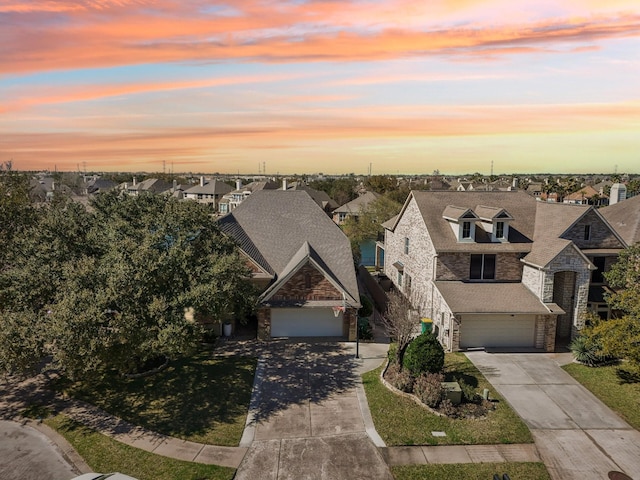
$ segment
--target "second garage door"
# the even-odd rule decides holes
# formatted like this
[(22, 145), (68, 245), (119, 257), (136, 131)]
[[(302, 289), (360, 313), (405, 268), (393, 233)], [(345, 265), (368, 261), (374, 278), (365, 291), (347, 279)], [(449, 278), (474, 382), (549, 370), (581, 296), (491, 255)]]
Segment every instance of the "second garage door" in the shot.
[(535, 343), (535, 315), (465, 315), (460, 326), (460, 348), (484, 347), (533, 347)]
[(271, 311), (271, 337), (301, 337), (330, 336), (339, 337), (343, 336), (343, 314), (341, 313), (335, 318), (332, 308), (273, 308)]

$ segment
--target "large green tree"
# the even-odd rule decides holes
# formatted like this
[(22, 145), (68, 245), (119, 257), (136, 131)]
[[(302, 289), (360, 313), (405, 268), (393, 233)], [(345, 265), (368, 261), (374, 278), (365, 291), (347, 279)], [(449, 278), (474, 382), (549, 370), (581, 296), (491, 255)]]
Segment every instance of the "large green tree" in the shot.
[(354, 217), (352, 216), (348, 217), (343, 225), (343, 230), (352, 242), (359, 243), (368, 239), (376, 239), (384, 230), (382, 224), (400, 212), (402, 205), (385, 195), (384, 194), (360, 210), (360, 216)]
[[(158, 195), (120, 196), (113, 192), (97, 196), (90, 213), (82, 205), (63, 201), (40, 209), (38, 221), (12, 244), (11, 261), (0, 275), (0, 300), (4, 300), (0, 309), (0, 356), (7, 354), (7, 360), (0, 365), (5, 370), (23, 370), (33, 365), (44, 355), (50, 355), (55, 365), (71, 376), (88, 375), (106, 366), (126, 371), (159, 355), (176, 356), (189, 351), (201, 333), (200, 326), (184, 314), (191, 309), (200, 314), (220, 319), (234, 316), (242, 318), (253, 305), (254, 292), (248, 280), (249, 273), (237, 252), (235, 244), (221, 233), (206, 209), (194, 202), (180, 202), (172, 198)], [(29, 347), (16, 353), (16, 342)]]
[(596, 342), (600, 347), (603, 354), (629, 360), (636, 368), (640, 369), (640, 242), (620, 253), (619, 261), (604, 275), (607, 281), (614, 291), (607, 296), (607, 301), (612, 310), (617, 313), (615, 318), (607, 320), (593, 319), (591, 325), (585, 329), (584, 334)]

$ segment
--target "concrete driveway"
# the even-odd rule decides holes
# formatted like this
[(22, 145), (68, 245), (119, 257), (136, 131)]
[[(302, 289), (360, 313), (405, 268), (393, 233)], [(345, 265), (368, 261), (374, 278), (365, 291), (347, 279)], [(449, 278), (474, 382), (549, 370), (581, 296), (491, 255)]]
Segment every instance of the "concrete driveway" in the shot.
[(640, 433), (632, 428), (563, 370), (558, 365), (567, 358), (553, 354), (504, 354), (481, 352), (467, 352), (468, 357), (529, 426), (540, 454), (554, 480), (598, 480), (607, 479), (609, 471), (622, 471), (635, 479), (640, 480)]
[(4, 480), (65, 480), (77, 476), (78, 472), (63, 455), (59, 448), (44, 435), (32, 427), (10, 421), (0, 420), (0, 476)]
[(367, 432), (371, 430), (370, 421), (359, 374), (363, 370), (374, 368), (382, 362), (388, 345), (362, 345), (363, 360), (355, 362), (352, 344), (336, 342), (318, 343), (275, 343), (260, 357), (250, 410), (250, 417), (241, 445), (250, 447), (234, 478), (239, 480), (256, 478), (276, 480), (291, 479), (392, 479), (389, 469)]

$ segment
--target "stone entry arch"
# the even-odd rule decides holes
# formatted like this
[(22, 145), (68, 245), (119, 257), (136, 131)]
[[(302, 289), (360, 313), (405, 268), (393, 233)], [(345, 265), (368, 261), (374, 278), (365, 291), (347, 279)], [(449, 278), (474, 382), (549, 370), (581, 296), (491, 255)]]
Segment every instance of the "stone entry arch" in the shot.
[(554, 273), (553, 278), (553, 297), (552, 301), (562, 308), (566, 313), (557, 317), (556, 332), (556, 345), (566, 345), (570, 342), (572, 335), (572, 325), (575, 311), (576, 283), (577, 274), (573, 271), (559, 271)]

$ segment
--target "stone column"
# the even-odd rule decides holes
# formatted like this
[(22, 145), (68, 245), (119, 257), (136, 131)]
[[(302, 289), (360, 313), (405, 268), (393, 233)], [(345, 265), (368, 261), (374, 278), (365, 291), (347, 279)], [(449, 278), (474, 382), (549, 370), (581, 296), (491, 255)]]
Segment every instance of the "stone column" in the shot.
[(260, 340), (267, 341), (271, 339), (271, 312), (270, 308), (259, 308), (257, 314), (258, 321), (258, 325), (257, 338)]

